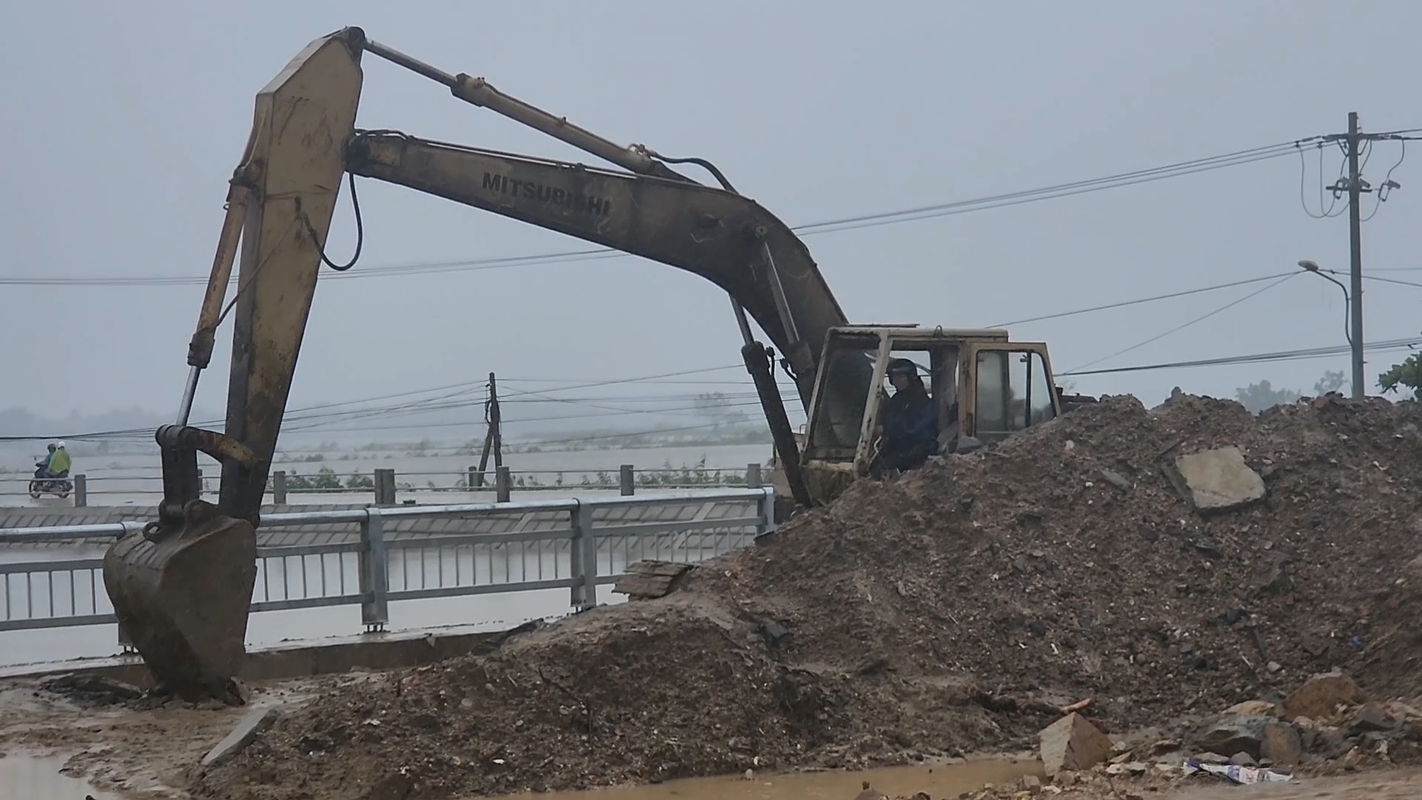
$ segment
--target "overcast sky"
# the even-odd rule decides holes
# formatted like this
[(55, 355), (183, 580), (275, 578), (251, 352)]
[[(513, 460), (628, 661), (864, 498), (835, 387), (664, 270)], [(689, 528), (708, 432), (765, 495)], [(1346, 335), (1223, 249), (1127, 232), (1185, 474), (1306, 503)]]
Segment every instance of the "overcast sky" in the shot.
[[(0, 161), (0, 277), (189, 277), (197, 284), (123, 287), (0, 285), (0, 407), (48, 402), (56, 412), (176, 406), (186, 371), (184, 359), (218, 233), (227, 181), (249, 135), (254, 94), (311, 40), (346, 25), (450, 72), (467, 72), (616, 141), (712, 159), (738, 187), (792, 225), (1030, 189), (1343, 131), (1350, 110), (1372, 131), (1422, 127), (1414, 84), (1422, 69), (1422, 5), (1414, 2), (950, 2), (456, 2), (50, 2), (8, 5), (1, 91), (7, 157)], [(1347, 270), (1347, 215), (1313, 220), (1300, 203), (1301, 159), (1288, 158), (1038, 203), (805, 238), (850, 319), (981, 326), (1289, 271), (1300, 258)], [(324, 281), (317, 292), (291, 403), (335, 402), (475, 379), (493, 370), (510, 380), (589, 381), (738, 363), (739, 336), (723, 292), (698, 277), (631, 257), (490, 270)], [(398, 187), (361, 181), (366, 243), (356, 269), (584, 249), (585, 243)], [(1199, 323), (1096, 365), (1109, 367), (1343, 344), (1343, 294), (1318, 277), (1304, 274)], [(358, 125), (586, 163), (594, 158), (451, 96), (443, 87), (369, 56)], [(1260, 283), (1157, 303), (1011, 327), (1014, 337), (1048, 341), (1058, 371), (1081, 367), (1186, 323), (1264, 286)], [(1345, 355), (1326, 360), (1079, 378), (1078, 390), (1138, 394), (1154, 405), (1174, 386), (1223, 396), (1258, 378), (1308, 390), (1322, 370), (1349, 368)], [(1392, 177), (1404, 186), (1364, 227), (1363, 262), (1373, 276), (1422, 282), (1416, 245), (1422, 142)], [(1368, 281), (1366, 331), (1370, 341), (1418, 335), (1422, 288)], [(1337, 178), (1340, 152), (1307, 148), (1304, 201), (1319, 214), (1319, 183)], [(200, 393), (199, 406), (222, 408), (230, 324)], [(341, 196), (329, 253), (343, 263), (355, 245), (348, 191)], [(1371, 152), (1364, 176), (1378, 186), (1401, 153), (1393, 142)], [(1369, 390), (1376, 374), (1402, 354), (1371, 356)]]

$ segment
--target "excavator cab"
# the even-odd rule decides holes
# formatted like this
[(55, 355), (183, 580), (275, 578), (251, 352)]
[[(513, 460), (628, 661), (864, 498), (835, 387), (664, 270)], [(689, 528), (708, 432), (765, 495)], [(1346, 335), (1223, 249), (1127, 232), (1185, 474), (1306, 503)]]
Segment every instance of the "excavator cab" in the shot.
[[(902, 358), (915, 364), (937, 412), (938, 440), (933, 456), (967, 452), (1001, 440), (1014, 433), (1060, 416), (1063, 401), (1054, 381), (1046, 345), (1038, 342), (1012, 342), (1004, 329), (927, 329), (911, 326), (856, 326), (835, 328), (827, 333), (803, 446), (802, 473), (816, 502), (829, 502), (855, 480), (880, 473), (882, 440), (877, 431), (883, 420), (883, 408), (892, 391), (887, 373), (889, 363)], [(835, 387), (835, 402), (828, 402), (830, 385)]]

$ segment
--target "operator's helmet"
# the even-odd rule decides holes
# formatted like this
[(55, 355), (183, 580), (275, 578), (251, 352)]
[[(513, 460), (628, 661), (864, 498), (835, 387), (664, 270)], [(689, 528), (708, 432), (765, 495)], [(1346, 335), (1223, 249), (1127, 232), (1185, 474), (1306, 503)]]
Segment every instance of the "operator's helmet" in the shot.
[(912, 378), (917, 376), (917, 367), (911, 360), (903, 358), (898, 358), (889, 362), (887, 369), (887, 374), (891, 378), (897, 375), (902, 375)]
[(64, 449), (66, 444), (62, 441), (58, 441), (55, 446), (59, 449)]

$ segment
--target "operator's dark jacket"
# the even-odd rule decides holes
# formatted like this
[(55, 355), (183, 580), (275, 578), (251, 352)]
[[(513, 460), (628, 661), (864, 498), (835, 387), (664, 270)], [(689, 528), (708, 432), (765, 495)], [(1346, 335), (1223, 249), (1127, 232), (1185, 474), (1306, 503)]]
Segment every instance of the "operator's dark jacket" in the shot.
[(938, 448), (938, 416), (935, 404), (921, 381), (912, 382), (905, 390), (899, 391), (885, 401), (882, 415), (884, 432), (881, 453), (886, 467), (901, 470), (911, 469), (923, 463)]

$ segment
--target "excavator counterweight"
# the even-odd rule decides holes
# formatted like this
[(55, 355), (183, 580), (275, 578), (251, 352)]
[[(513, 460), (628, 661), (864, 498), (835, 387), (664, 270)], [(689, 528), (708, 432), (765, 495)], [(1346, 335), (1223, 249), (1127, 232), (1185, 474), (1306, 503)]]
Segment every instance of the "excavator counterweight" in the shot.
[[(359, 258), (364, 231), (356, 189), (357, 175), (401, 186), (659, 262), (701, 276), (729, 295), (743, 343), (741, 351), (771, 429), (780, 476), (799, 507), (827, 502), (851, 482), (880, 469), (879, 419), (886, 367), (898, 347), (926, 354), (943, 446), (942, 453), (958, 447), (958, 433), (991, 439), (1056, 416), (1062, 405), (1052, 386), (1044, 344), (1013, 345), (1004, 332), (850, 326), (804, 243), (774, 214), (736, 191), (715, 166), (699, 158), (670, 159), (640, 145), (621, 146), (500, 92), (483, 79), (448, 73), (377, 43), (352, 26), (313, 41), (257, 94), (252, 132), (227, 190), (226, 213), (187, 360), (190, 370), (175, 423), (157, 430), (165, 487), (155, 523), (116, 542), (104, 556), (104, 582), (121, 624), (159, 685), (189, 701), (211, 697), (242, 703), (234, 679), (240, 674), (256, 572), (256, 538), (265, 491), (321, 266), (344, 271)], [(446, 86), (454, 97), (524, 124), (623, 168), (619, 171), (427, 140), (398, 131), (356, 129), (366, 52)], [(199, 377), (211, 360), (217, 328), (231, 313), (233, 336), (224, 431), (209, 431), (188, 425)], [(338, 266), (324, 250), (343, 178), (349, 182), (359, 237), (351, 263)], [(777, 362), (792, 378), (809, 421), (802, 454), (772, 370)], [(217, 504), (199, 498), (198, 452), (222, 464)], [(712, 173), (720, 188), (695, 182), (667, 164), (697, 164)], [(226, 298), (234, 266), (239, 267), (236, 295)], [(775, 348), (753, 338), (752, 318)]]

